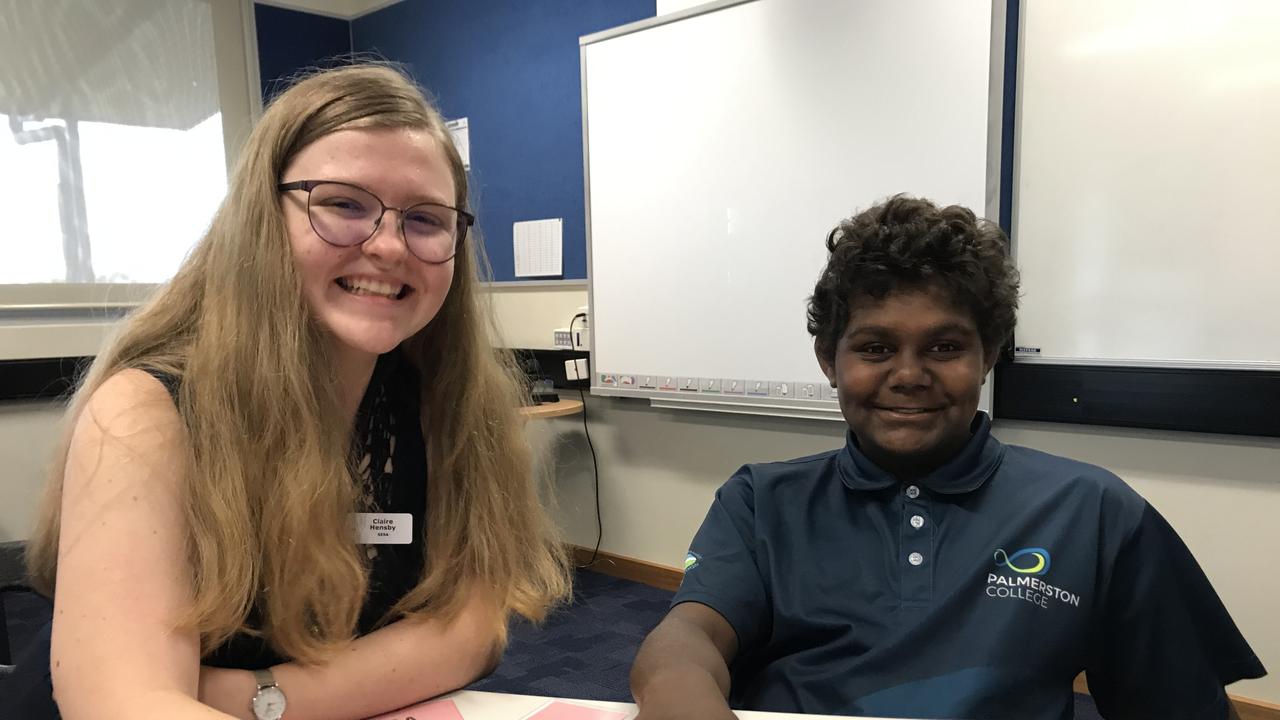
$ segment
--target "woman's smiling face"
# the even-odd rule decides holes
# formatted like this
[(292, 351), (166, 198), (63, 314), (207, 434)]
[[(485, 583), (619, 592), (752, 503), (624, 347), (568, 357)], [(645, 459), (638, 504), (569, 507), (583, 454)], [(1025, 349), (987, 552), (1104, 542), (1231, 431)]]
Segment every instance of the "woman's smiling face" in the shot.
[[(308, 215), (306, 191), (282, 194), (285, 223), (308, 305), (317, 321), (328, 330), (339, 349), (375, 355), (387, 352), (425, 327), (442, 307), (453, 280), (454, 260), (428, 264), (410, 252), (401, 234), (399, 213), (389, 209), (371, 237), (360, 245), (337, 248), (316, 234)], [(280, 180), (285, 183), (302, 180), (338, 181), (364, 188), (390, 207), (406, 208), (424, 202), (455, 206), (455, 184), (446, 155), (437, 139), (425, 130), (410, 128), (340, 130), (311, 143), (295, 156)]]

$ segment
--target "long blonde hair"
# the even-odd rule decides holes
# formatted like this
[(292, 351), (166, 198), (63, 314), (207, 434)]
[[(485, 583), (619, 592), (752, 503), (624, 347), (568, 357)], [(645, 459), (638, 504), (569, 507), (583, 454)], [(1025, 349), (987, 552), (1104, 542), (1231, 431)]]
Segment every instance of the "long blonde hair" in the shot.
[[(427, 130), (445, 150), (457, 189), (456, 207), (469, 207), (466, 170), (439, 113), (401, 71), (383, 64), (362, 64), (318, 73), (302, 79), (275, 100), (255, 127), (232, 174), (228, 193), (209, 229), (171, 281), (126, 321), (111, 346), (98, 356), (72, 399), (63, 444), (27, 555), (29, 575), (36, 588), (52, 596), (56, 569), (63, 473), (71, 429), (90, 396), (109, 376), (125, 368), (155, 369), (178, 377), (177, 409), (185, 424), (190, 449), (183, 490), (194, 603), (185, 622), (199, 632), (206, 654), (242, 630), (255, 604), (262, 613), (262, 635), (279, 654), (302, 662), (319, 661), (351, 639), (365, 597), (369, 574), (347, 523), (359, 501), (350, 454), (352, 429), (343, 422), (326, 339), (306, 307), (284, 225), (276, 186), (288, 162), (307, 145), (342, 128), (411, 128)], [(570, 590), (565, 555), (540, 505), (533, 479), (531, 454), (517, 410), (525, 390), (509, 353), (492, 348), (488, 313), (478, 291), (483, 251), (474, 231), (461, 241), (451, 288), (436, 318), (399, 348), (421, 374), (422, 424), (426, 434), (429, 470), (425, 576), (387, 615), (453, 619), (476, 588), (486, 593), (500, 634), (511, 610), (536, 621)]]

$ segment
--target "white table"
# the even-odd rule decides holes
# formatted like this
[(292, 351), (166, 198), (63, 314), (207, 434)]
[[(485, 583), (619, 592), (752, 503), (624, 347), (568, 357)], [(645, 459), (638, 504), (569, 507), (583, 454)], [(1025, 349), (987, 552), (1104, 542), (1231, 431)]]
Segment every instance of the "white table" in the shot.
[[(626, 712), (628, 720), (638, 711), (633, 703), (604, 702), (561, 698), (496, 693), (464, 690), (443, 696), (454, 701), (464, 720), (518, 720), (537, 709), (550, 700), (557, 699), (598, 708)], [(782, 720), (786, 719), (805, 720), (851, 720), (852, 716), (814, 715), (749, 711), (736, 711), (739, 720)], [(858, 720), (887, 720), (889, 719), (858, 716)]]

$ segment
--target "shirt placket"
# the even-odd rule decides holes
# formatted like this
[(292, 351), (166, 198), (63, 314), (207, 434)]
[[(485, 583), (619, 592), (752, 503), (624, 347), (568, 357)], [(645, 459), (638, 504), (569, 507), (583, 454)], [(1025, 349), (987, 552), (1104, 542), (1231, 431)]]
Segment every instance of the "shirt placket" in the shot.
[(911, 484), (902, 489), (903, 497), (900, 525), (901, 606), (905, 609), (926, 607), (932, 602), (934, 550), (933, 543), (933, 526), (928, 495), (917, 485)]

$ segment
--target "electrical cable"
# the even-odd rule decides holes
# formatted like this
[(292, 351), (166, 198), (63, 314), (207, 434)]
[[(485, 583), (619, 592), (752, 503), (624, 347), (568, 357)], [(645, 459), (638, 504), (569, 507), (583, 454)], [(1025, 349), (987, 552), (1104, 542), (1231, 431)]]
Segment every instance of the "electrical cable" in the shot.
[[(599, 550), (602, 539), (602, 518), (600, 500), (600, 489), (598, 463), (595, 449), (589, 432), (585, 394), (580, 384), (578, 388), (583, 408), (583, 427), (591, 454), (593, 466), (594, 489), (597, 529), (597, 539), (590, 558), (585, 564), (576, 566), (579, 569), (589, 568), (597, 562)], [(571, 319), (569, 326), (570, 345), (571, 349), (576, 347), (573, 331), (576, 321), (587, 317), (585, 313), (579, 313)], [(583, 380), (578, 373), (576, 360), (574, 360), (574, 380)]]

